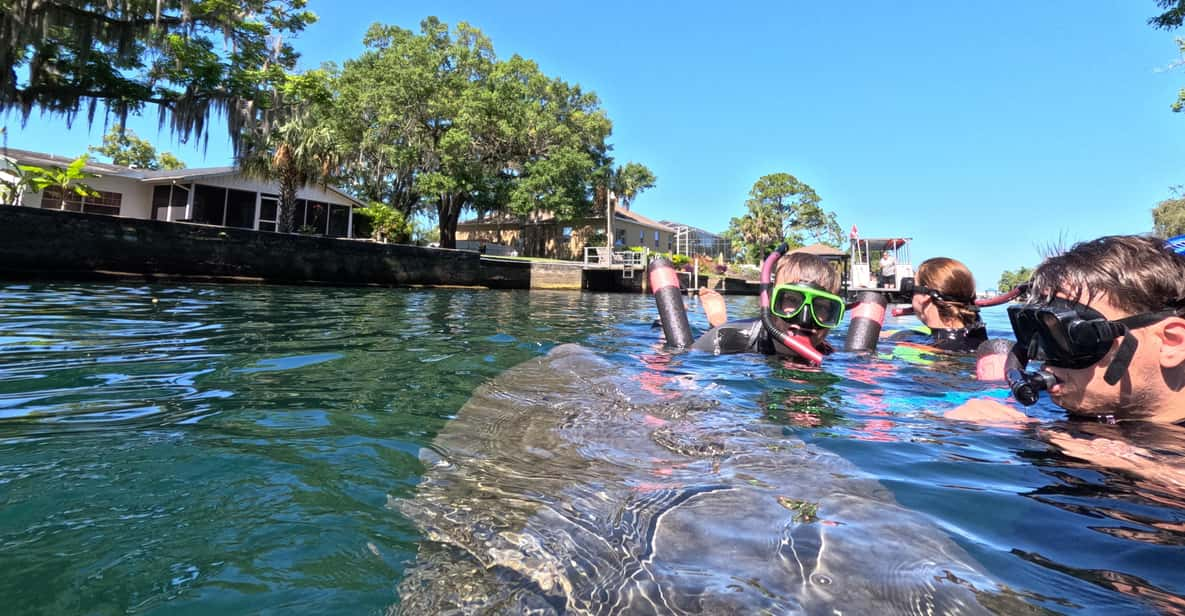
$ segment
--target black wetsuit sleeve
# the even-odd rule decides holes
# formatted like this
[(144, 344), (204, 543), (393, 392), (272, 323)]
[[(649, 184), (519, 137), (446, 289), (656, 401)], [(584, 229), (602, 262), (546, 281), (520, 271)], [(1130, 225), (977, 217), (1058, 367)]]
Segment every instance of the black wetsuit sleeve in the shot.
[(726, 323), (711, 329), (695, 340), (691, 347), (695, 350), (718, 354), (751, 353), (769, 354), (763, 349), (763, 330), (759, 321), (753, 320), (746, 320)]

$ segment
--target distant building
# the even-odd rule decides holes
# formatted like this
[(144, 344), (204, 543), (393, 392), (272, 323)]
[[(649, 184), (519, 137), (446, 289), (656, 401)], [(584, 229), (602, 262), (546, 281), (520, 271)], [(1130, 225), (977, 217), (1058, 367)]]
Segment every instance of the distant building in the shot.
[(671, 221), (663, 220), (661, 223), (675, 230), (675, 240), (670, 252), (691, 256), (698, 255), (706, 255), (714, 258), (722, 254), (727, 261), (732, 259), (732, 249), (731, 244), (723, 235), (707, 231), (700, 228)]
[[(278, 220), (279, 185), (246, 177), (235, 167), (225, 167), (152, 171), (89, 161), (83, 170), (96, 175), (81, 182), (98, 192), (98, 196), (66, 195), (65, 210), (131, 218), (192, 223), (275, 232)], [(365, 204), (333, 188), (307, 186), (297, 191), (294, 230), (335, 237), (353, 237), (353, 209)], [(55, 155), (16, 149), (0, 150), (0, 157), (19, 164), (43, 167), (65, 167), (74, 160)], [(28, 192), (20, 196), (15, 205), (58, 210), (62, 204), (61, 191), (52, 188), (41, 192)], [(0, 167), (0, 176), (5, 175), (4, 167)]]
[[(604, 246), (605, 215), (591, 216), (575, 221), (559, 221), (549, 212), (538, 212), (528, 216), (495, 214), (458, 223), (456, 237), (458, 246), (484, 242), (488, 245), (505, 246), (523, 256), (576, 260), (583, 259), (583, 248)], [(657, 222), (631, 210), (615, 209), (614, 224), (614, 247), (619, 250), (643, 246), (651, 251), (670, 252), (674, 244), (674, 230), (667, 225)]]

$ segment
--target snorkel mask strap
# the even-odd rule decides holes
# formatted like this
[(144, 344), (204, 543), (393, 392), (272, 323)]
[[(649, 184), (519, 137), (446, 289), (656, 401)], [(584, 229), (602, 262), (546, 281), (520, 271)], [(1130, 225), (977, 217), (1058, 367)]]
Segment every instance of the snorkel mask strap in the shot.
[(784, 241), (766, 258), (762, 265), (760, 284), (760, 304), (762, 324), (768, 334), (783, 345), (792, 350), (804, 359), (815, 365), (822, 365), (822, 355), (819, 351), (809, 344), (776, 328), (771, 308), (773, 287), (775, 278), (774, 269), (775, 264), (788, 249), (788, 245)]

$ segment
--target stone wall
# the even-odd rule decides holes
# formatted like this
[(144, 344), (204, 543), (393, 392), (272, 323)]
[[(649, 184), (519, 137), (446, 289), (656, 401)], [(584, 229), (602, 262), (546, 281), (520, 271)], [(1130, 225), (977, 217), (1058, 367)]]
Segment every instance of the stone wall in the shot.
[[(0, 277), (9, 279), (46, 278), (144, 277), (149, 279), (344, 285), (453, 285), (501, 288), (530, 288), (534, 285), (531, 262), (482, 258), (475, 252), (376, 243), (364, 241), (305, 236), (7, 206), (0, 206)], [(546, 264), (539, 276), (544, 288), (580, 288), (579, 265), (574, 284), (560, 285), (558, 269)]]

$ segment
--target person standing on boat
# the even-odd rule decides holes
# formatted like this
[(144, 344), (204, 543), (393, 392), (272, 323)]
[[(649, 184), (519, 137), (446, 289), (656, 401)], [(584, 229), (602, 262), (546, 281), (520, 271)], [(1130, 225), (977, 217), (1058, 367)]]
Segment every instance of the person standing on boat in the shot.
[[(929, 331), (927, 345), (941, 350), (966, 353), (974, 352), (987, 338), (986, 328), (979, 315), (979, 309), (975, 303), (975, 281), (969, 269), (960, 261), (945, 257), (936, 257), (924, 261), (918, 268), (914, 280), (911, 304), (914, 313)], [(916, 336), (920, 332), (904, 332)], [(898, 334), (893, 339), (902, 339)]]
[(893, 288), (896, 286), (895, 273), (896, 261), (894, 255), (888, 249), (882, 252), (879, 264), (880, 271), (879, 282), (880, 286), (886, 288)]

